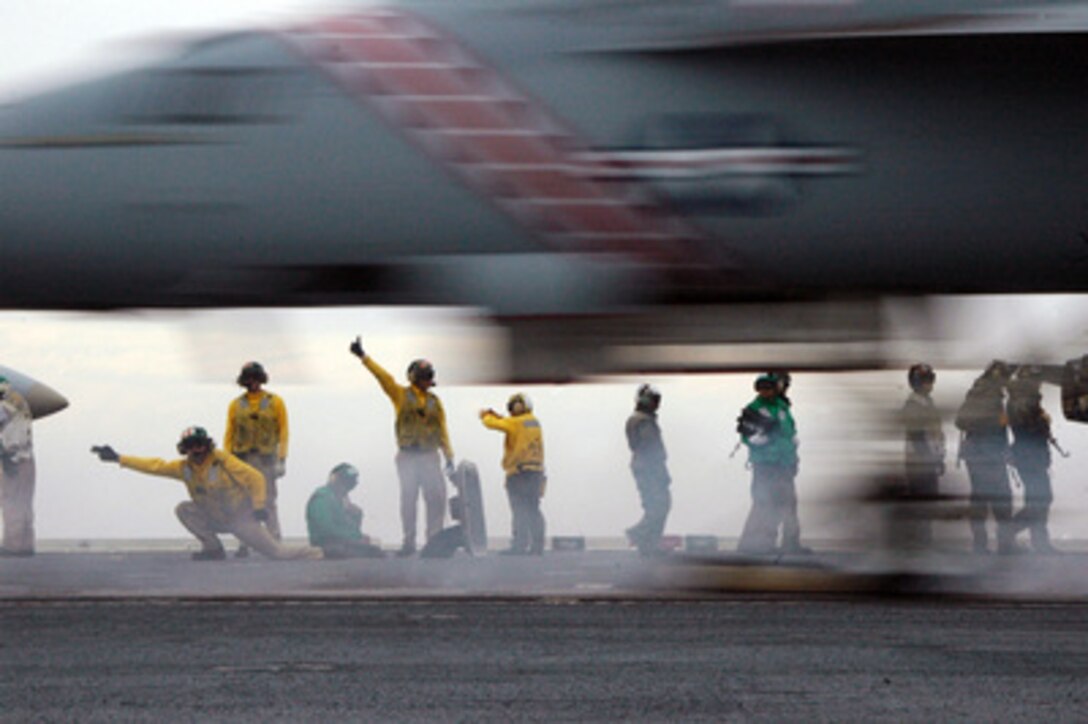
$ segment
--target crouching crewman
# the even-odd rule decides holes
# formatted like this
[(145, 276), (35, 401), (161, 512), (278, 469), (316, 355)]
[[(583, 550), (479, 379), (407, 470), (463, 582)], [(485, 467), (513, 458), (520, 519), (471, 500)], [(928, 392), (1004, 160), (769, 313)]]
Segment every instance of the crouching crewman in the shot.
[(332, 469), (325, 485), (319, 488), (311, 495), (306, 508), (306, 519), (310, 544), (321, 548), (326, 559), (361, 558), (381, 558), (385, 555), (361, 530), (363, 510), (349, 500), (349, 493), (358, 485), (358, 470), (349, 463), (341, 463)]
[(218, 449), (203, 427), (191, 427), (184, 430), (176, 448), (183, 458), (171, 461), (155, 458), (142, 458), (119, 454), (109, 445), (92, 447), (92, 451), (104, 462), (117, 462), (123, 467), (154, 475), (183, 480), (192, 500), (180, 503), (175, 511), (179, 521), (202, 543), (202, 550), (192, 555), (193, 560), (222, 560), (227, 556), (217, 534), (226, 533), (234, 535), (241, 543), (272, 559), (320, 559), (323, 553), (317, 548), (284, 546), (273, 539), (262, 524), (267, 521), (265, 480), (259, 471), (230, 454)]

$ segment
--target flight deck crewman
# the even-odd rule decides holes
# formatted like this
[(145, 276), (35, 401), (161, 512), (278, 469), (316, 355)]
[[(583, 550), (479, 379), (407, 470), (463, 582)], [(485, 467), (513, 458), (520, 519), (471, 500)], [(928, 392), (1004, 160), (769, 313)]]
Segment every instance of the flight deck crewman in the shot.
[(540, 502), (544, 492), (545, 483), (543, 438), (540, 423), (532, 413), (531, 403), (525, 395), (518, 393), (510, 397), (507, 403), (508, 418), (491, 409), (481, 410), (480, 417), (484, 427), (505, 433), (504, 450), (502, 464), (506, 477), (506, 488), (512, 514), (512, 539), (510, 548), (502, 553), (508, 555), (542, 555), (545, 541), (545, 520), (540, 509)]
[(626, 530), (627, 538), (643, 556), (651, 556), (660, 554), (660, 541), (671, 506), (670, 484), (671, 480), (666, 464), (667, 457), (656, 415), (661, 403), (661, 393), (650, 384), (643, 384), (637, 389), (635, 410), (626, 422), (625, 432), (632, 455), (630, 467), (635, 479), (644, 513), (639, 522)]
[(349, 494), (358, 484), (358, 470), (350, 463), (340, 463), (332, 469), (325, 484), (311, 495), (306, 508), (306, 520), (310, 545), (322, 548), (326, 559), (362, 558), (381, 558), (385, 554), (362, 532), (363, 510), (349, 500)]
[(1011, 447), (1012, 461), (1023, 485), (1024, 507), (1012, 516), (1012, 525), (1015, 532), (1026, 529), (1030, 532), (1031, 548), (1035, 553), (1054, 554), (1060, 552), (1051, 543), (1048, 527), (1049, 512), (1053, 497), (1050, 469), (1051, 462), (1050, 447), (1052, 439), (1050, 415), (1042, 408), (1041, 375), (1036, 368), (1026, 367), (1018, 369), (1017, 376), (1008, 383), (1009, 396), (1006, 408), (1013, 441)]
[[(282, 536), (278, 515), (277, 498), (277, 479), (284, 476), (288, 442), (288, 421), (286, 407), (281, 397), (262, 388), (270, 378), (259, 362), (248, 362), (242, 367), (236, 382), (247, 391), (231, 402), (228, 412), (223, 448), (244, 462), (259, 470), (266, 480), (266, 493), (267, 529), (274, 539), (281, 540)], [(240, 557), (248, 556), (248, 550), (243, 544), (236, 553)]]
[(179, 521), (202, 543), (202, 550), (192, 555), (193, 560), (222, 560), (227, 556), (217, 534), (226, 533), (234, 535), (240, 542), (273, 559), (318, 559), (322, 557), (321, 550), (309, 547), (286, 547), (271, 537), (262, 524), (267, 518), (264, 478), (259, 471), (225, 451), (215, 449), (215, 444), (203, 427), (190, 427), (183, 431), (177, 446), (181, 459), (169, 461), (158, 458), (146, 458), (121, 455), (108, 445), (92, 447), (92, 451), (104, 462), (117, 462), (123, 467), (148, 474), (182, 480), (187, 487), (191, 500), (179, 504), (175, 511)]
[[(905, 466), (906, 492), (909, 500), (915, 503), (922, 503), (921, 510), (926, 510), (925, 503), (932, 504), (939, 492), (939, 479), (945, 468), (945, 441), (942, 425), (941, 415), (932, 398), (936, 377), (934, 369), (929, 364), (919, 363), (911, 366), (908, 371), (908, 381), (911, 391), (904, 404), (901, 413), (905, 436)], [(909, 544), (924, 547), (932, 543), (932, 526), (927, 514), (911, 516)]]
[[(745, 523), (738, 545), (738, 551), (750, 553), (768, 553), (778, 551), (786, 553), (806, 553), (810, 550), (800, 543), (800, 532), (795, 513), (797, 505), (795, 479), (799, 461), (796, 428), (788, 399), (783, 399), (779, 377), (774, 374), (763, 374), (755, 382), (757, 397), (743, 409), (737, 425), (743, 442), (748, 448), (752, 475), (751, 487), (752, 507)], [(782, 538), (781, 547), (776, 546), (780, 528)]]
[(33, 556), (35, 551), (35, 537), (33, 519), (33, 499), (35, 484), (35, 462), (33, 454), (31, 425), (32, 413), (26, 399), (12, 388), (6, 378), (0, 376), (0, 505), (3, 515), (3, 545), (0, 549), (0, 555), (6, 556), (25, 557)]
[(973, 540), (973, 552), (981, 554), (989, 553), (987, 526), (988, 514), (992, 512), (996, 525), (996, 535), (999, 555), (1019, 552), (1015, 541), (1016, 531), (1012, 521), (1012, 495), (1007, 466), (1009, 452), (1008, 435), (1008, 419), (1004, 404), (1005, 390), (1012, 373), (1012, 367), (1001, 361), (995, 359), (974, 382), (957, 414), (955, 424), (962, 432), (960, 455), (967, 464), (970, 483), (969, 522)]
[(430, 362), (423, 359), (414, 360), (407, 369), (409, 386), (400, 386), (389, 373), (363, 351), (361, 338), (357, 337), (348, 348), (374, 376), (392, 403), (395, 411), (395, 432), (399, 452), (395, 458), (401, 491), (401, 511), (403, 542), (397, 556), (410, 556), (416, 552), (417, 517), (418, 498), (421, 492), (425, 503), (427, 541), (442, 530), (447, 504), (447, 494), (438, 452), (444, 454), (446, 475), (453, 475), (454, 457), (447, 432), (445, 414), (440, 399), (429, 390), (434, 386), (435, 371)]

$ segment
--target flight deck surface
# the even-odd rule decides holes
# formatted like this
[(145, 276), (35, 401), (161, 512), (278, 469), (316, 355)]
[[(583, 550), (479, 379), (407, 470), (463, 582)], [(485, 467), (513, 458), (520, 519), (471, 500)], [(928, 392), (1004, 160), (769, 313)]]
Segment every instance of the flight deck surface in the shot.
[(630, 551), (602, 550), (523, 557), (458, 555), (448, 560), (405, 559), (277, 562), (254, 558), (195, 563), (184, 548), (153, 550), (42, 552), (32, 558), (0, 560), (0, 719), (114, 721), (522, 721), (706, 721), (739, 720), (796, 721), (1079, 720), (1088, 697), (1088, 556), (985, 558), (958, 554), (899, 560), (896, 567), (852, 551), (788, 558), (743, 558), (729, 553), (644, 560)]
[(549, 551), (544, 556), (503, 556), (491, 551), (474, 557), (461, 552), (448, 559), (393, 558), (314, 561), (273, 561), (256, 556), (207, 562), (192, 561), (184, 544), (139, 546), (131, 543), (123, 547), (46, 550), (31, 558), (0, 558), (0, 599), (125, 598), (466, 598), (514, 597), (625, 598), (698, 597), (746, 593), (856, 595), (912, 595), (955, 596), (1028, 601), (1088, 601), (1088, 553), (1073, 552), (1057, 556), (974, 556), (955, 550), (913, 555), (860, 552), (856, 550), (819, 550), (811, 555), (777, 556), (744, 556), (725, 551), (695, 554), (677, 553), (643, 559), (634, 552), (622, 550)]

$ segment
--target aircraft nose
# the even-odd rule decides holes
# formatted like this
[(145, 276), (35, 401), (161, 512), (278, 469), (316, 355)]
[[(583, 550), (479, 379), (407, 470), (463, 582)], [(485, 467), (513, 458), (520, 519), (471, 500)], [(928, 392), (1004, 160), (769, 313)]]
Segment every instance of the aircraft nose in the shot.
[(35, 419), (41, 418), (63, 410), (69, 405), (68, 399), (50, 387), (41, 383), (36, 383), (31, 386), (26, 395), (27, 400)]
[(0, 376), (7, 378), (13, 388), (23, 395), (29, 405), (34, 419), (38, 419), (60, 411), (66, 408), (69, 404), (68, 400), (58, 392), (50, 387), (24, 374), (10, 368), (0, 366)]

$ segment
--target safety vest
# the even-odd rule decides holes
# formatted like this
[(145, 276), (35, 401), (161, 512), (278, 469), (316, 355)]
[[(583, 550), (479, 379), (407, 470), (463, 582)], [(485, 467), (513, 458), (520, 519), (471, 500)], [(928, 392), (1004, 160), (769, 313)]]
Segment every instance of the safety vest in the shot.
[(414, 388), (408, 387), (405, 397), (404, 403), (398, 411), (395, 423), (395, 430), (399, 448), (406, 449), (429, 451), (438, 449), (441, 443), (441, 420), (438, 403), (435, 397), (427, 394), (421, 401)]
[(213, 453), (215, 456), (205, 476), (198, 475), (192, 466), (186, 462), (182, 467), (182, 479), (188, 489), (192, 500), (212, 516), (226, 521), (230, 519), (249, 498), (249, 491), (222, 465), (222, 460), (218, 453)]
[(271, 404), (273, 395), (264, 392), (256, 409), (252, 409), (245, 393), (236, 400), (237, 409), (234, 418), (234, 434), (231, 453), (239, 454), (254, 452), (265, 455), (273, 454), (278, 450), (279, 424)]
[(507, 439), (506, 452), (503, 463), (505, 471), (509, 474), (534, 471), (539, 472), (544, 471), (544, 461), (543, 440), (541, 426), (537, 419), (529, 415), (511, 417), (511, 420), (516, 423), (512, 434)]

